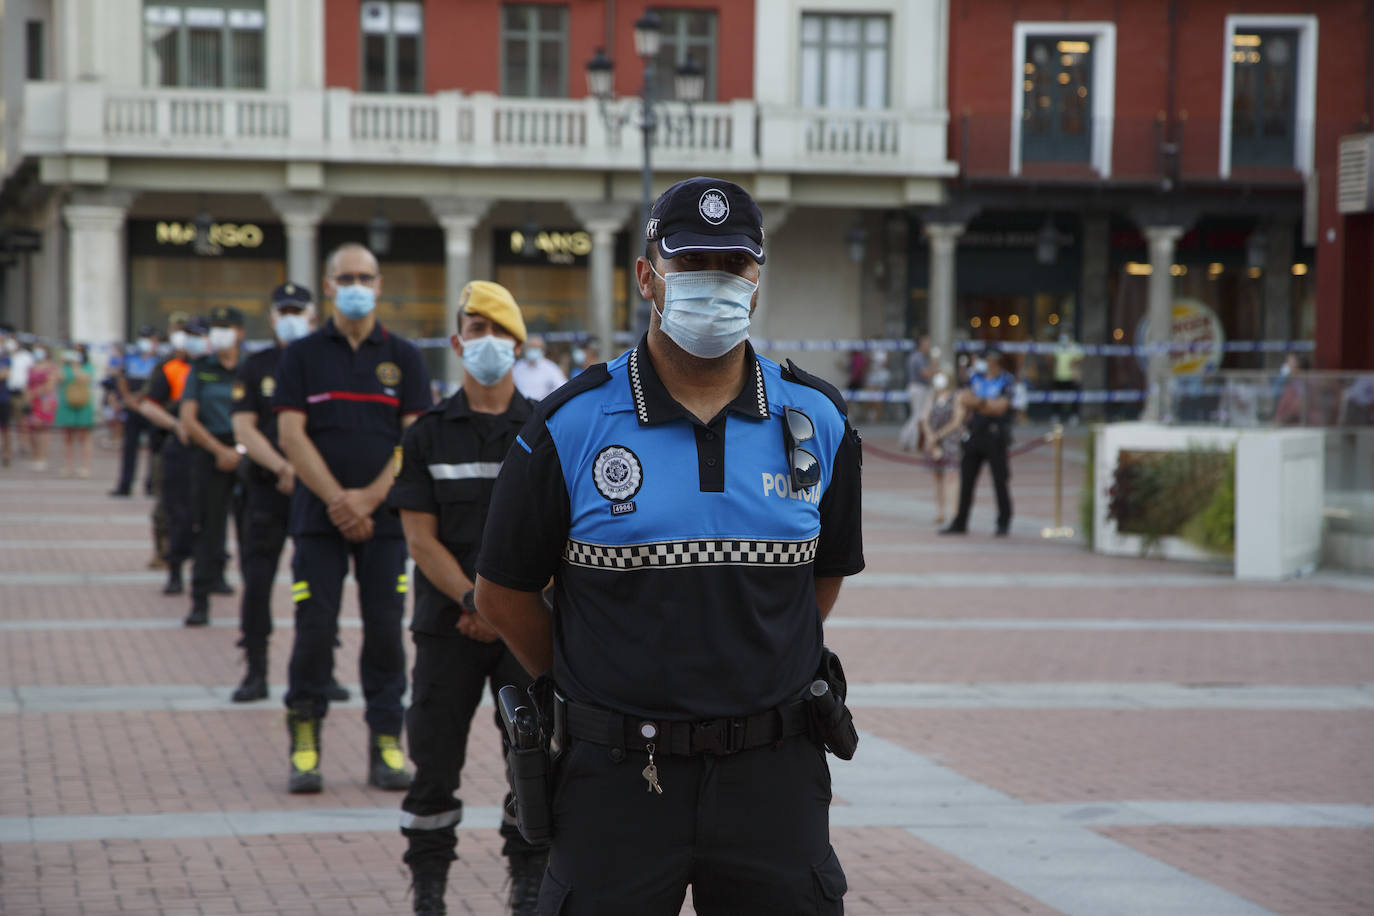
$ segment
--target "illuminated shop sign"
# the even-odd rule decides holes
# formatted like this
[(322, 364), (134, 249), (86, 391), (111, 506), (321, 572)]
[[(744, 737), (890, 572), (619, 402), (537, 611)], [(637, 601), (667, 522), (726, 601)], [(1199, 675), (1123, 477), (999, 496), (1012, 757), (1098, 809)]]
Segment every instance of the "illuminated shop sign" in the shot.
[(592, 238), (588, 232), (578, 229), (540, 228), (525, 227), (508, 229), (496, 229), (494, 239), (495, 260), (499, 263), (510, 264), (530, 263), (548, 265), (570, 266), (584, 264), (593, 246)]
[[(203, 253), (213, 253), (214, 248), (258, 248), (264, 243), (263, 229), (256, 224), (212, 223), (208, 233), (208, 249)], [(197, 241), (197, 229), (193, 222), (158, 221), (155, 225), (155, 241), (157, 245), (194, 245)]]

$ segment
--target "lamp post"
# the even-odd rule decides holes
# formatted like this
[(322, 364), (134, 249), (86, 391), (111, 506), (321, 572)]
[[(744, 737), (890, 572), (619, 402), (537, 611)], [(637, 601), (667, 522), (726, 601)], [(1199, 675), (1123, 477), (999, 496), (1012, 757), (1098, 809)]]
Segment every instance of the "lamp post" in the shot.
[(641, 206), (644, 223), (648, 220), (652, 199), (652, 150), (655, 134), (660, 125), (674, 132), (690, 127), (693, 121), (692, 104), (701, 100), (705, 86), (705, 77), (701, 68), (689, 59), (675, 67), (675, 96), (686, 105), (685, 112), (676, 115), (654, 97), (657, 72), (656, 61), (662, 42), (662, 23), (659, 15), (650, 9), (634, 23), (635, 50), (644, 65), (639, 101), (616, 112), (610, 105), (614, 92), (614, 62), (599, 48), (585, 67), (589, 94), (598, 99), (601, 116), (609, 130), (618, 131), (637, 117), (643, 140)]

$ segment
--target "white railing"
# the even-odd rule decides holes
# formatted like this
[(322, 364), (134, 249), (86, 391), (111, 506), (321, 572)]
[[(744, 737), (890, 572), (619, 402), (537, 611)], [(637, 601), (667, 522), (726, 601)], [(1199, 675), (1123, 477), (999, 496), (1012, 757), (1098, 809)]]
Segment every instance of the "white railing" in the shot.
[[(593, 99), (514, 99), (487, 93), (443, 92), (419, 96), (365, 94), (339, 89), (283, 93), (145, 88), (111, 89), (97, 83), (29, 83), (25, 95), (24, 154), (203, 156), (310, 159), (325, 162), (379, 161), (444, 165), (534, 167), (556, 162), (569, 169), (635, 169), (641, 153), (638, 127), (633, 117), (618, 129), (606, 125)], [(761, 105), (749, 100), (695, 105), (691, 124), (661, 125), (655, 136), (655, 162), (665, 167), (720, 171), (807, 171), (926, 177), (953, 174), (953, 164), (944, 160), (946, 115), (942, 112), (837, 111)], [(611, 103), (621, 112), (633, 111), (634, 98)]]

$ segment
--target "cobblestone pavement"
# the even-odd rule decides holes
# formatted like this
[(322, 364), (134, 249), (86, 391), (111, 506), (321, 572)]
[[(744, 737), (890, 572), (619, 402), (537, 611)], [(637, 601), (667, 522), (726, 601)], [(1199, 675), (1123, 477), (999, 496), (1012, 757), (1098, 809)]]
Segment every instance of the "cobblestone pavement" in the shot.
[[(844, 657), (863, 740), (853, 763), (834, 762), (833, 840), (849, 877), (848, 914), (1209, 916), (1374, 914), (1374, 580), (1325, 573), (1279, 586), (1236, 584), (1223, 568), (1092, 556), (1076, 542), (1041, 539), (1054, 514), (1050, 452), (1041, 448), (1014, 461), (1016, 515), (1011, 538), (992, 538), (992, 497), (985, 479), (967, 537), (937, 538), (929, 472), (870, 450), (865, 465), (866, 572), (845, 585), (826, 637)], [(104, 453), (91, 480), (69, 480), (15, 466), (0, 472), (0, 911), (7, 914), (409, 913), (395, 795), (367, 788), (361, 703), (333, 709), (324, 732), (326, 791), (312, 798), (286, 795), (285, 733), (280, 698), (291, 631), (287, 579), (277, 586), (271, 701), (235, 706), (227, 697), (242, 672), (236, 649), (237, 598), (215, 598), (210, 629), (184, 630), (187, 599), (160, 596), (161, 573), (147, 569), (149, 499), (108, 499), (114, 456)], [(496, 828), (503, 781), (495, 734), (479, 721), (464, 778), (465, 818), (447, 900), (452, 913), (501, 914), (505, 876)], [(354, 682), (359, 633), (351, 585), (346, 598), (339, 678)], [(1066, 453), (1065, 521), (1075, 524), (1082, 441), (1071, 437)], [(876, 429), (866, 439), (885, 452), (895, 451), (891, 429)]]

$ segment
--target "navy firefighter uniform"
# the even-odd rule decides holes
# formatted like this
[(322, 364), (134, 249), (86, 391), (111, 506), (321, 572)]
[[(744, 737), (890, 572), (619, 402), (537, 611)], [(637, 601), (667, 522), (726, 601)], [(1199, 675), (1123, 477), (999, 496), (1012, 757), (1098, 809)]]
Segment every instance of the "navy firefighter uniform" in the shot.
[[(402, 622), (407, 591), (406, 548), (399, 519), (383, 505), (372, 514), (373, 537), (357, 543), (345, 539), (329, 518), (327, 506), (299, 480), (291, 499), (289, 532), (294, 544), (292, 569), (295, 610), (295, 639), (288, 671), (287, 708), (317, 721), (326, 716), (343, 582), (351, 564), (359, 587), (363, 635), (359, 672), (366, 704), (365, 719), (373, 736), (400, 736), (403, 723), (402, 697), (406, 686)], [(345, 488), (366, 488), (388, 467), (400, 449), (404, 417), (420, 414), (432, 405), (427, 373), (416, 347), (376, 324), (355, 350), (331, 319), (320, 329), (286, 347), (277, 366), (274, 410), (305, 413), (305, 432), (339, 484)]]
[[(407, 740), (416, 773), (402, 807), (402, 832), (409, 841), (405, 861), (417, 875), (436, 868), (441, 874), (455, 857), (456, 827), (462, 816), (462, 801), (454, 796), (460, 785), (470, 730), (486, 685), (494, 696), (503, 685), (513, 684), (525, 692), (532, 680), (502, 641), (486, 642), (471, 638), (458, 630), (459, 615), (472, 612), (430, 582), (417, 564), (415, 571), (415, 610), (411, 628), (416, 649), (412, 701), (407, 711)], [(424, 415), (406, 433), (402, 460), (387, 501), (390, 507), (435, 515), (438, 539), (470, 581), (475, 579), (478, 552), (497, 474), (518, 433), (531, 415), (531, 402), (515, 392), (506, 411), (499, 415), (472, 411), (462, 389)], [(544, 851), (524, 841), (510, 816), (502, 822), (503, 854), (512, 860), (512, 873), (519, 873), (516, 858), (536, 860), (542, 875)], [(494, 708), (491, 716), (504, 745), (507, 739)]]
[[(745, 347), (746, 381), (737, 396), (706, 424), (673, 399), (654, 369), (646, 339), (609, 363), (593, 366), (539, 404), (504, 464), (493, 498), (477, 570), (484, 579), (513, 590), (537, 591), (553, 576), (553, 677), (566, 702), (569, 744), (555, 763), (552, 844), (538, 909), (541, 914), (677, 913), (690, 883), (698, 913), (841, 914), (846, 878), (828, 839), (830, 777), (823, 747), (808, 734), (801, 696), (816, 675), (824, 647), (815, 579), (853, 575), (862, 569), (860, 446), (837, 390), (791, 365), (782, 367)], [(812, 453), (820, 465), (819, 483), (798, 491), (790, 475), (798, 446)]]
[[(976, 411), (971, 411), (967, 434), (963, 442), (960, 470), (960, 486), (958, 510), (948, 529), (954, 534), (965, 530), (978, 477), (984, 462), (988, 463), (994, 484), (997, 506), (997, 533), (1008, 533), (1013, 511), (1008, 485), (1009, 477), (1008, 451), (1011, 437), (1011, 412), (996, 417)], [(1012, 399), (1015, 387), (1015, 377), (1009, 372), (1000, 368), (995, 371), (973, 373), (969, 380), (970, 391), (978, 398), (989, 401), (1001, 398)]]

